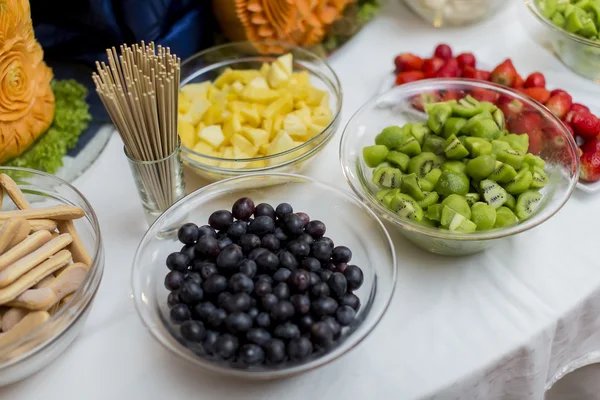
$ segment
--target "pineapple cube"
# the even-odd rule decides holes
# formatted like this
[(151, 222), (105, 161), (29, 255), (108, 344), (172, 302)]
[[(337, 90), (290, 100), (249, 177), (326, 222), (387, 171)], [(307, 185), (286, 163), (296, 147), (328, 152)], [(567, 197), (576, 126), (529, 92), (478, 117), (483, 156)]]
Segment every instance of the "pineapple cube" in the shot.
[(248, 155), (250, 158), (255, 156), (258, 151), (257, 147), (253, 146), (251, 142), (239, 133), (235, 133), (230, 139), (231, 144), (236, 147), (242, 152)]
[(216, 90), (209, 90), (208, 98), (212, 103), (213, 105), (217, 105), (221, 107), (225, 107), (227, 100), (227, 93), (224, 91), (219, 91), (215, 89)]
[(291, 112), (293, 109), (293, 103), (292, 96), (288, 93), (284, 93), (283, 95), (273, 102), (266, 107), (262, 114), (263, 117), (269, 119), (273, 118), (278, 114), (282, 115)]
[(308, 88), (308, 96), (306, 100), (307, 104), (311, 106), (320, 106), (322, 100), (325, 95), (326, 92), (323, 91), (310, 86)]
[(276, 91), (266, 88), (259, 88), (250, 86), (246, 86), (241, 94), (241, 98), (245, 101), (255, 103), (267, 104), (277, 99), (278, 95)]
[(256, 108), (245, 107), (240, 110), (240, 114), (244, 121), (248, 123), (250, 125), (254, 127), (256, 127), (260, 125), (261, 121), (261, 117), (259, 112)]
[(309, 71), (304, 70), (304, 71), (293, 73), (292, 76), (300, 85), (310, 85), (310, 76), (308, 72)]
[(178, 125), (178, 133), (182, 143), (184, 147), (190, 148), (194, 148), (196, 141), (195, 130), (193, 125), (187, 121), (183, 121), (179, 118)]
[(326, 91), (323, 97), (319, 106), (325, 108), (329, 109), (330, 108), (329, 101), (329, 93), (327, 92)]
[(265, 78), (268, 76), (268, 73), (270, 69), (270, 65), (267, 63), (263, 63), (259, 71), (260, 75)]
[(291, 53), (287, 53), (277, 58), (275, 62), (275, 64), (281, 68), (285, 73), (288, 77), (288, 78), (291, 77), (293, 70), (293, 57)]
[(236, 133), (241, 131), (242, 127), (241, 118), (237, 114), (233, 114), (228, 118), (226, 119), (222, 129), (223, 133), (226, 138), (230, 138), (232, 136)]
[(282, 130), (283, 131), (279, 131), (267, 150), (267, 155), (273, 155), (281, 153), (291, 149), (295, 147), (295, 143), (288, 133)]
[(256, 160), (258, 161), (253, 161), (249, 163), (248, 162), (247, 168), (257, 169), (266, 167), (268, 165), (268, 161), (266, 160)]
[[(232, 146), (228, 146), (223, 149), (223, 153), (222, 158), (232, 160), (235, 158), (234, 155), (234, 149)], [(235, 163), (231, 161), (221, 161), (219, 165), (222, 168), (235, 168)]]
[(292, 114), (288, 114), (284, 119), (283, 123), (284, 129), (294, 140), (303, 140), (303, 141), (307, 140), (307, 130), (305, 124), (299, 116)]
[(215, 87), (220, 88), (224, 85), (226, 84), (234, 81), (233, 76), (234, 72), (231, 68), (227, 68), (222, 74), (217, 77), (213, 83)]
[(272, 129), (271, 138), (273, 139), (279, 131), (283, 129), (283, 123), (284, 117), (280, 115), (273, 120), (273, 125)]
[(262, 145), (269, 143), (269, 133), (263, 129), (247, 128), (242, 132), (246, 138), (250, 140), (254, 146), (259, 147)]
[(245, 85), (249, 84), (252, 81), (258, 77), (262, 77), (259, 71), (252, 69), (248, 69), (250, 70), (234, 70), (234, 72), (233, 77), (241, 82)]
[[(206, 143), (200, 140), (193, 149), (196, 152), (207, 156), (220, 157), (220, 153), (213, 150), (211, 146)], [(211, 160), (206, 158), (202, 158), (197, 156), (191, 156), (195, 161), (201, 164), (207, 165), (218, 166), (219, 162), (215, 160)]]
[(212, 87), (212, 83), (208, 81), (200, 83), (190, 83), (183, 86), (179, 91), (191, 100), (196, 100), (207, 99), (207, 92), (210, 87)]
[(226, 138), (223, 133), (220, 125), (211, 125), (203, 128), (204, 129), (199, 130), (197, 134), (198, 138), (208, 143), (215, 149), (219, 148)]
[(308, 99), (310, 91), (310, 86), (297, 84), (299, 85), (294, 85), (289, 87), (289, 91), (293, 94), (293, 97), (294, 101), (305, 101)]
[[(251, 157), (243, 152), (237, 147), (233, 147), (233, 158), (237, 160), (251, 159), (253, 157)], [(248, 162), (239, 162), (239, 161), (234, 164), (234, 168), (245, 168), (250, 163)]]
[(231, 86), (233, 92), (240, 94), (244, 88), (244, 84), (239, 81), (235, 81)]
[(202, 119), (202, 120), (207, 126), (212, 125), (218, 125), (222, 123), (224, 118), (224, 111), (225, 111), (223, 107), (216, 104), (212, 104), (207, 110)]
[(272, 135), (273, 123), (273, 119), (263, 119), (261, 126), (262, 129), (266, 131), (269, 135), (270, 138)]
[(193, 147), (194, 151), (201, 154), (212, 156), (214, 151), (214, 148), (209, 144), (201, 140)]
[(267, 81), (271, 88), (275, 89), (286, 84), (289, 79), (288, 73), (277, 63), (273, 63), (270, 68), (269, 72), (267, 76)]
[(211, 102), (205, 99), (193, 99), (189, 109), (186, 115), (190, 117), (190, 121), (193, 125), (197, 125), (203, 118), (208, 109), (211, 107)]
[(226, 84), (222, 86), (221, 91), (222, 92), (227, 93), (231, 91), (231, 86), (230, 84)]
[(299, 100), (294, 103), (294, 108), (297, 110), (308, 108), (310, 108), (307, 103), (303, 100)]
[(191, 101), (187, 96), (182, 93), (179, 93), (178, 100), (178, 113), (181, 114), (186, 114), (189, 110), (191, 106)]
[(309, 138), (309, 139), (314, 137), (321, 133), (325, 128), (325, 126), (323, 126), (311, 123), (307, 125), (307, 134)]
[(269, 147), (270, 145), (270, 143), (266, 143), (268, 144), (264, 144), (259, 147), (259, 153), (263, 155), (266, 155)]
[(295, 111), (291, 114), (296, 115), (301, 119), (303, 123), (307, 125), (311, 123), (312, 121), (311, 110), (308, 108), (304, 108)]
[(317, 107), (312, 110), (312, 122), (316, 124), (325, 126), (329, 124), (332, 118), (332, 114), (330, 109), (323, 107)]
[(192, 119), (190, 115), (189, 114), (185, 114), (185, 115), (180, 114), (179, 116), (178, 114), (178, 120), (181, 124), (182, 120), (183, 122), (187, 122), (193, 125)]
[(248, 85), (252, 87), (258, 88), (269, 89), (269, 86), (265, 78), (261, 76), (254, 78)]

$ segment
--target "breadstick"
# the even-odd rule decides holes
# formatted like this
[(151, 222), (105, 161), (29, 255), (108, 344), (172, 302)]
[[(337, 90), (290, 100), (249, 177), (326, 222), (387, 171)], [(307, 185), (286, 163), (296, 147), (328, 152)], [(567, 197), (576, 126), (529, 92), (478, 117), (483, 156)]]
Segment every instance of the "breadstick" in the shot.
[(0, 288), (3, 288), (12, 283), (30, 270), (61, 250), (72, 242), (72, 237), (68, 234), (63, 234), (58, 237), (51, 240), (34, 251), (5, 268), (0, 274)]
[(73, 242), (69, 245), (68, 250), (73, 254), (73, 258), (74, 262), (80, 262), (85, 264), (88, 266), (92, 266), (92, 260), (78, 234), (74, 224), (72, 220), (65, 221), (58, 221), (58, 229), (61, 234), (68, 233), (73, 237)]
[(26, 239), (29, 234), (31, 227), (28, 221), (24, 220), (27, 223), (21, 224), (19, 225), (19, 229), (18, 229), (9, 245), (5, 250), (6, 251), (10, 250), (12, 248)]
[(67, 205), (56, 205), (48, 207), (23, 210), (0, 211), (0, 220), (6, 220), (12, 218), (37, 219), (67, 220), (72, 219), (77, 219), (82, 217), (85, 215), (84, 211), (80, 208)]
[(2, 271), (15, 262), (31, 253), (52, 239), (52, 235), (47, 231), (43, 230), (43, 231), (36, 232), (30, 235), (23, 241), (5, 253), (0, 256), (0, 271)]
[(36, 284), (46, 276), (63, 267), (71, 261), (71, 253), (67, 250), (61, 250), (50, 258), (44, 261), (16, 279), (14, 282), (7, 287), (0, 289), (0, 304), (6, 303), (14, 299), (22, 293)]
[(35, 312), (32, 312), (27, 315), (21, 320), (11, 329), (7, 332), (0, 334), (0, 347), (1, 347), (25, 335), (48, 320), (50, 317), (49, 313), (45, 311), (39, 311)]
[(0, 210), (1, 210), (3, 205), (4, 191), (1, 185), (0, 188)]
[(27, 221), (29, 221), (31, 228), (31, 233), (36, 232), (41, 230), (45, 230), (51, 232), (55, 231), (57, 227), (57, 223), (55, 221), (48, 219), (30, 219)]
[(29, 311), (21, 308), (11, 308), (3, 314), (1, 321), (2, 328), (3, 332), (7, 332), (11, 329), (29, 313)]
[(30, 204), (18, 186), (11, 177), (5, 174), (0, 174), (0, 184), (4, 189), (7, 194), (12, 200), (18, 208), (22, 210), (31, 208)]
[(23, 227), (29, 225), (24, 219), (16, 218), (12, 218), (4, 222), (0, 227), (0, 254), (3, 254), (6, 249), (10, 246), (16, 235), (20, 232)]
[(33, 287), (37, 289), (47, 287), (56, 279), (54, 275), (49, 275), (43, 279), (37, 284)]
[(12, 300), (5, 304), (10, 307), (18, 307), (29, 310), (47, 310), (59, 300), (54, 292), (51, 288), (45, 287), (47, 288), (35, 289), (28, 289), (13, 300)]

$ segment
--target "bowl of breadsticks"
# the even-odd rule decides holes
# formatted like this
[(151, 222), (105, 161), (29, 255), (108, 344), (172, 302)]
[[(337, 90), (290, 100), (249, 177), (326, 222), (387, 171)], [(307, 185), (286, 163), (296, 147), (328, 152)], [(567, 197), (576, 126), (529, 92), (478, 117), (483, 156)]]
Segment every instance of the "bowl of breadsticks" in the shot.
[(17, 168), (0, 167), (0, 387), (23, 379), (45, 367), (66, 350), (83, 326), (100, 283), (104, 266), (104, 256), (100, 231), (97, 218), (90, 204), (79, 191), (66, 182), (56, 177), (39, 171)]

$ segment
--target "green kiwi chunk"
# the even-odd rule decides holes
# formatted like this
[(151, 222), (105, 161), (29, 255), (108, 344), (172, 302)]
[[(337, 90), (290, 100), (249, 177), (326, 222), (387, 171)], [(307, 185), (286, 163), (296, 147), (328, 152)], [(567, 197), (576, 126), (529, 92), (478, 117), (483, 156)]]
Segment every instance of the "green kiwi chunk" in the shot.
[(471, 207), (477, 202), (481, 199), (481, 197), (479, 193), (468, 193), (464, 196), (467, 202)]
[(492, 149), (492, 153), (495, 154), (499, 153), (501, 151), (509, 150), (513, 150), (509, 143), (505, 141), (501, 140), (493, 140), (491, 141)]
[(542, 168), (535, 166), (531, 169), (532, 173), (533, 181), (531, 185), (532, 189), (533, 188), (539, 189), (542, 188), (548, 184), (548, 177), (546, 173)]
[(480, 182), (480, 190), (484, 199), (488, 204), (496, 209), (500, 207), (506, 202), (507, 196), (506, 190), (502, 188), (499, 184), (491, 180), (487, 179)]
[(452, 105), (452, 112), (453, 116), (466, 118), (470, 118), (482, 112), (483, 110), (479, 102), (472, 97), (469, 99), (463, 98), (456, 103)]
[(449, 171), (455, 172), (463, 174), (466, 174), (466, 164), (461, 161), (447, 161), (441, 165), (441, 170), (442, 172)]
[(470, 232), (474, 232), (477, 228), (475, 224), (463, 215), (459, 213), (447, 206), (443, 206), (441, 219), (440, 224), (444, 227), (452, 231), (469, 233)]
[(471, 209), (466, 199), (462, 196), (455, 194), (451, 194), (443, 200), (441, 204), (449, 207), (461, 214), (467, 218), (471, 218)]
[(517, 150), (509, 149), (511, 150), (502, 150), (496, 153), (496, 158), (500, 161), (513, 167), (518, 170), (523, 166), (523, 162), (524, 160), (525, 154)]
[(417, 203), (420, 207), (424, 209), (428, 207), (437, 203), (439, 199), (439, 195), (435, 192), (424, 192), (425, 197), (421, 200), (418, 200)]
[(471, 213), (471, 221), (474, 222), (477, 227), (477, 230), (488, 230), (493, 228), (496, 222), (496, 209), (488, 204), (481, 202), (477, 202), (472, 206)]
[(446, 139), (444, 151), (447, 158), (455, 160), (460, 160), (468, 156), (469, 154), (468, 150), (465, 147), (455, 135), (451, 135)]
[(443, 163), (443, 158), (433, 153), (427, 152), (422, 152), (410, 159), (407, 169), (409, 173), (415, 174), (419, 178), (423, 178), (432, 170), (439, 167)]
[(406, 172), (410, 159), (411, 158), (407, 155), (398, 151), (393, 150), (389, 151), (386, 157), (386, 160), (393, 165), (399, 168), (404, 172)]
[(462, 128), (461, 133), (466, 135), (476, 137), (492, 140), (499, 138), (501, 132), (496, 123), (493, 119), (478, 119), (471, 122), (472, 119)]
[(481, 107), (484, 112), (486, 111), (492, 114), (499, 108), (494, 104), (490, 102), (486, 101), (483, 101), (479, 103)]
[(492, 144), (488, 141), (486, 139), (468, 136), (463, 139), (463, 144), (467, 149), (472, 157), (477, 157), (485, 155), (488, 155), (492, 153)]
[(509, 209), (513, 210), (515, 209), (516, 201), (515, 197), (509, 193), (507, 191), (507, 199), (505, 203), (504, 202), (504, 206), (509, 208)]
[(520, 220), (524, 220), (530, 217), (534, 213), (541, 203), (542, 195), (538, 191), (534, 190), (527, 190), (518, 196), (515, 208), (515, 212), (517, 216)]
[(421, 153), (421, 148), (419, 143), (415, 138), (411, 136), (398, 148), (398, 152), (399, 151), (411, 157), (415, 156)]
[(376, 194), (377, 199), (381, 201), (383, 201), (384, 197), (392, 191), (394, 189), (380, 189)]
[(381, 188), (400, 188), (401, 183), (402, 179), (402, 173), (399, 169), (388, 167), (377, 168), (374, 172), (372, 180), (375, 184)]
[(524, 168), (518, 172), (516, 176), (509, 182), (504, 185), (504, 189), (509, 193), (513, 195), (517, 195), (523, 193), (532, 186), (533, 180), (533, 176), (531, 172), (528, 168)]
[(395, 196), (392, 200), (390, 204), (390, 209), (394, 212), (401, 217), (407, 218), (414, 221), (421, 221), (423, 217), (423, 212), (422, 208), (418, 205), (415, 199), (404, 193), (400, 193)]
[(420, 180), (420, 182), (422, 189), (428, 191), (432, 191), (439, 180), (442, 174), (442, 171), (438, 168), (431, 170), (424, 178)]
[(386, 160), (386, 157), (389, 152), (388, 148), (383, 145), (374, 145), (363, 148), (363, 157), (368, 167), (373, 168)]
[(416, 174), (409, 174), (402, 177), (401, 191), (409, 195), (414, 199), (418, 201), (424, 199), (425, 195), (418, 181)]
[(393, 199), (397, 194), (401, 193), (399, 189), (391, 189), (391, 191), (387, 194), (384, 196), (383, 200), (382, 200), (385, 206), (389, 208), (390, 206), (390, 204)]
[(493, 119), (497, 126), (500, 130), (504, 130), (505, 128), (505, 118), (503, 112), (499, 109), (495, 108), (497, 109), (492, 112), (491, 111)]
[(466, 171), (467, 175), (478, 181), (482, 180), (486, 178), (492, 173), (493, 173), (496, 167), (496, 157), (493, 155), (485, 155), (474, 158), (468, 161), (466, 165)]
[(544, 160), (538, 156), (534, 155), (530, 153), (526, 153), (524, 160), (524, 163), (528, 164), (531, 167), (538, 167), (542, 169), (544, 169), (546, 164)]
[(444, 148), (445, 140), (441, 137), (431, 134), (425, 136), (422, 148), (422, 152), (430, 152), (439, 155), (444, 153)]
[(412, 124), (411, 131), (411, 135), (418, 141), (421, 146), (423, 146), (424, 140), (426, 135), (430, 133), (431, 131), (427, 126), (425, 123), (421, 122), (420, 123), (416, 123)]
[(496, 220), (494, 228), (500, 228), (505, 227), (516, 224), (518, 220), (516, 216), (509, 208), (505, 207), (501, 207), (496, 210)]
[(437, 222), (430, 219), (425, 216), (424, 216), (421, 221), (417, 221), (419, 222), (423, 225), (429, 227), (435, 228), (438, 226)]
[(507, 164), (497, 161), (495, 165), (495, 170), (486, 178), (500, 183), (507, 183), (514, 179), (517, 175), (517, 171), (511, 166)]
[(510, 145), (512, 149), (522, 152), (523, 154), (527, 153), (529, 146), (529, 134), (515, 134), (511, 133), (504, 136), (499, 139), (502, 141), (506, 141)]
[(427, 126), (435, 133), (439, 135), (447, 120), (451, 117), (452, 113), (452, 108), (450, 103), (446, 102), (442, 103), (429, 104), (425, 106), (425, 110), (429, 116), (427, 122)]
[(450, 171), (443, 171), (435, 187), (435, 191), (441, 196), (446, 197), (452, 194), (456, 194), (463, 195), (467, 194), (469, 190), (469, 181), (468, 177), (464, 174)]
[(453, 135), (458, 135), (458, 134), (467, 122), (467, 119), (463, 118), (452, 117), (448, 119), (444, 125), (443, 130), (441, 134), (445, 139)]
[(560, 13), (556, 12), (552, 17), (551, 20), (553, 24), (561, 28), (564, 28), (566, 21), (565, 17)]
[(442, 211), (444, 206), (441, 204), (434, 204), (427, 207), (427, 212), (426, 214), (428, 219), (439, 222), (441, 221)]
[(401, 145), (405, 142), (408, 137), (406, 130), (399, 126), (390, 126), (383, 129), (381, 133), (376, 136), (375, 141), (376, 145), (381, 145), (386, 146), (390, 150), (399, 149)]

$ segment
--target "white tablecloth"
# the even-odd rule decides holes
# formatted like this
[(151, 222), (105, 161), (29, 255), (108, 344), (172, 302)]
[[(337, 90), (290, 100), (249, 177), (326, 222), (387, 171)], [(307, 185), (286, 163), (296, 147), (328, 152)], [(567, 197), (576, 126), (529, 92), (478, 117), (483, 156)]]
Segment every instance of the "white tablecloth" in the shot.
[[(97, 162), (75, 183), (95, 207), (101, 224), (106, 253), (106, 270), (94, 307), (81, 335), (66, 353), (42, 372), (20, 383), (0, 390), (0, 398), (14, 400), (51, 399), (234, 399), (298, 399), (317, 398), (346, 399), (541, 399), (546, 388), (566, 371), (600, 359), (600, 276), (598, 256), (600, 233), (600, 198), (577, 192), (560, 213), (541, 226), (502, 243), (483, 254), (460, 258), (448, 258), (425, 253), (392, 232), (396, 245), (399, 273), (396, 294), (387, 314), (367, 340), (343, 358), (316, 371), (284, 381), (253, 383), (227, 380), (190, 367), (167, 352), (146, 331), (135, 312), (130, 293), (130, 273), (132, 258), (146, 226), (119, 139), (115, 136)], [(568, 72), (538, 40), (544, 40), (543, 32), (520, 2), (511, 2), (511, 6), (493, 19), (474, 27), (435, 31), (394, 0), (384, 13), (330, 60), (341, 80), (345, 92), (342, 124), (376, 91), (383, 76), (391, 70), (393, 55), (405, 51), (428, 55), (439, 41), (447, 42), (459, 51), (474, 51), (481, 61), (493, 66), (509, 56), (524, 74), (539, 69), (545, 71), (551, 87), (554, 81), (569, 89), (577, 89), (576, 99), (588, 102), (599, 88)], [(346, 188), (338, 160), (339, 132), (306, 173)]]

